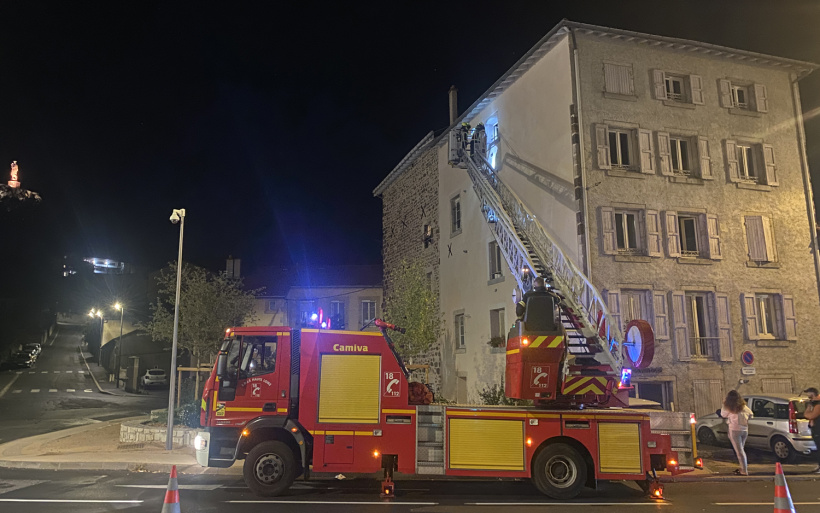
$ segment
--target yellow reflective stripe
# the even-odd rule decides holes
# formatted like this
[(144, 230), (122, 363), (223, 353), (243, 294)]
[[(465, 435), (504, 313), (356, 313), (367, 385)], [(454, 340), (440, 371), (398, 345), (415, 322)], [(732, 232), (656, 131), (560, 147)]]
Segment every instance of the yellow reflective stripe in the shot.
[(594, 384), (590, 384), (590, 385), (574, 393), (576, 394), (573, 395), (583, 395), (587, 393), (588, 392), (592, 392), (598, 395), (602, 395), (604, 393), (603, 392), (598, 386)]
[(207, 404), (204, 398), (201, 401), (201, 408), (202, 410), (206, 410), (207, 408)]
[(506, 354), (510, 355), (512, 354), (516, 354), (520, 352), (520, 349), (511, 349), (513, 350), (508, 350), (507, 349)]
[(449, 416), (463, 416), (486, 417), (519, 417), (523, 418), (527, 416), (527, 413), (505, 412), (497, 412), (475, 411), (448, 411), (447, 414)]
[(239, 407), (227, 408), (226, 406), (225, 410), (227, 411), (242, 412), (261, 412), (264, 410), (261, 408), (249, 408)]
[(589, 381), (589, 378), (580, 378), (572, 382), (563, 388), (563, 393), (566, 394), (579, 387), (583, 385)]
[(527, 414), (528, 419), (529, 418), (560, 418), (560, 414)]
[(278, 408), (277, 411), (277, 413), (287, 413), (288, 411), (288, 409), (286, 408)]
[(321, 329), (323, 330), (315, 329), (301, 329), (302, 333), (317, 333), (340, 334), (350, 334), (360, 336), (373, 336), (380, 337), (382, 336), (380, 332), (369, 332), (353, 331), (331, 330)]
[(354, 431), (325, 431), (325, 435), (348, 435), (352, 436), (354, 435)]
[(547, 347), (550, 348), (555, 348), (559, 346), (564, 340), (564, 336), (556, 336), (555, 339), (550, 342)]
[(538, 347), (546, 340), (547, 336), (539, 336), (535, 338), (535, 339), (530, 345), (531, 348), (536, 348)]
[(354, 432), (355, 436), (373, 436), (373, 432), (371, 431), (356, 431)]
[(326, 433), (322, 430), (320, 430), (312, 431), (308, 430), (308, 432), (312, 435), (323, 435)]
[(415, 414), (416, 412), (415, 410), (393, 409), (382, 409), (382, 413), (389, 414)]
[(598, 420), (613, 420), (636, 421), (640, 421), (646, 420), (650, 419), (647, 417), (623, 416), (617, 415), (599, 415), (595, 417)]

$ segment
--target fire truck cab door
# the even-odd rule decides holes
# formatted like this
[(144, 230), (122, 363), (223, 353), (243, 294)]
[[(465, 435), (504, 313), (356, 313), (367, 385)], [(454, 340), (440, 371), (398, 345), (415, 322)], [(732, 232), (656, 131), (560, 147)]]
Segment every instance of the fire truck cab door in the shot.
[(287, 366), (277, 360), (278, 347), (280, 342), (278, 336), (242, 336), (240, 365), (239, 367), (235, 402), (227, 408), (233, 410), (231, 417), (247, 421), (263, 415), (275, 415), (279, 412), (286, 413), (288, 400), (287, 388), (289, 384), (287, 374), (283, 378), (281, 369)]

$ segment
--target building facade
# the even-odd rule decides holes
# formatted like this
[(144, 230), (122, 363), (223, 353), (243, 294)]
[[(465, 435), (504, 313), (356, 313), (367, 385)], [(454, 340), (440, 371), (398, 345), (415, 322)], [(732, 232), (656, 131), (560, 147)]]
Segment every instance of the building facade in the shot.
[[(460, 117), (450, 115), (454, 127), (465, 121), (486, 126), (488, 158), (500, 179), (514, 191), (571, 259), (589, 276), (622, 326), (632, 319), (645, 319), (653, 325), (656, 339), (654, 364), (635, 372), (636, 395), (662, 403), (666, 408), (706, 413), (715, 409), (730, 388), (746, 392), (794, 392), (814, 384), (812, 369), (819, 363), (810, 339), (820, 324), (817, 256), (811, 252), (816, 229), (806, 157), (798, 83), (816, 65), (693, 42), (562, 21)], [(516, 283), (496, 246), (466, 172), (448, 165), (447, 132), (438, 136), (428, 135), (373, 192), (383, 198), (385, 275), (394, 264), (393, 248), (428, 259), (447, 329), (435, 356), (441, 360), (440, 393), (453, 400), (475, 402), (481, 389), (501, 382), (505, 355), (495, 346), (513, 320)], [(435, 218), (409, 217), (400, 214), (437, 198)]]

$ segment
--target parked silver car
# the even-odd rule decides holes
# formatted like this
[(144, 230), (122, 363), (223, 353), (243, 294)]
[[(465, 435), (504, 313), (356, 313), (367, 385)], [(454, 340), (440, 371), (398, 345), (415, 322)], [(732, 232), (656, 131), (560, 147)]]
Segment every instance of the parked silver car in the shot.
[[(808, 404), (808, 399), (790, 394), (767, 394), (751, 395), (744, 398), (755, 416), (749, 422), (749, 432), (745, 447), (771, 450), (781, 462), (794, 461), (798, 454), (810, 454), (818, 449), (812, 439), (809, 424), (803, 415)], [(725, 420), (713, 413), (701, 417), (696, 423), (696, 431), (698, 439), (701, 443), (710, 444), (717, 442), (728, 443), (728, 427)]]

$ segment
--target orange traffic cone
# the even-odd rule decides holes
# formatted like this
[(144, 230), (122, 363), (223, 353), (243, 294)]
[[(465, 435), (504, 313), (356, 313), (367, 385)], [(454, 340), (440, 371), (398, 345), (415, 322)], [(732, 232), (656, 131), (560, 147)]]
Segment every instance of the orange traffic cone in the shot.
[(173, 465), (171, 471), (163, 506), (161, 512), (162, 513), (180, 513), (179, 492), (176, 465)]
[(796, 512), (785, 478), (780, 461), (776, 463), (775, 485), (774, 508), (774, 513), (796, 513)]

